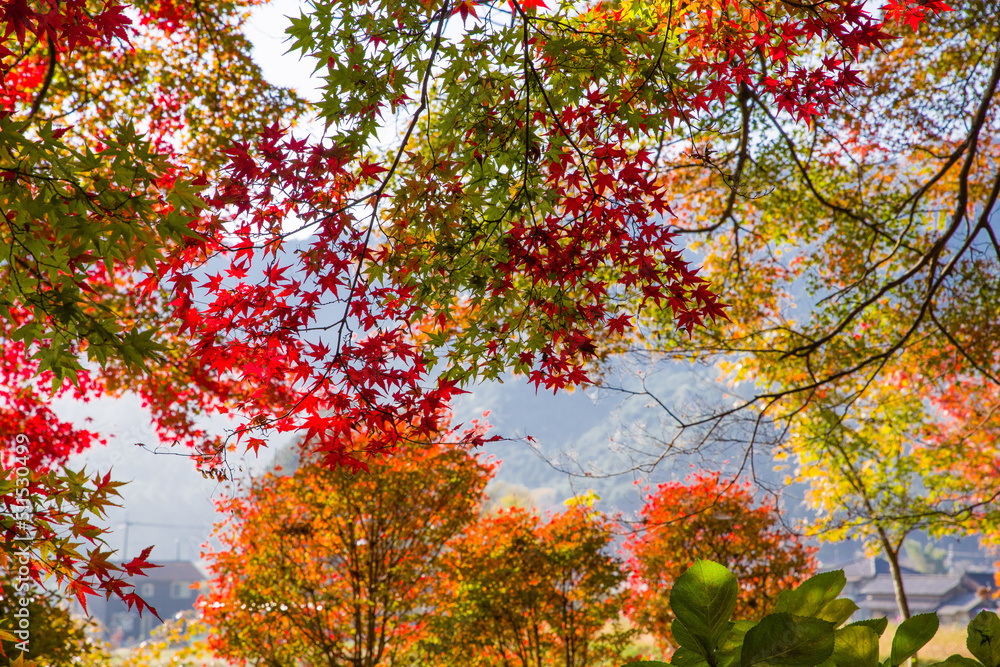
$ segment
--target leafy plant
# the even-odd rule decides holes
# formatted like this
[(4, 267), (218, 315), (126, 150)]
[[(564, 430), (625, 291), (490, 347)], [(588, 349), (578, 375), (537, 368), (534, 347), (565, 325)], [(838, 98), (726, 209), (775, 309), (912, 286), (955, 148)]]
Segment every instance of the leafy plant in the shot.
[[(49, 477), (70, 455), (98, 442), (99, 435), (59, 420), (49, 403), (60, 396), (83, 400), (135, 391), (149, 408), (162, 441), (190, 447), (204, 473), (224, 478), (225, 439), (197, 426), (204, 412), (237, 415), (236, 441), (256, 451), (274, 431), (302, 430), (329, 463), (364, 469), (368, 461), (440, 432), (440, 411), (465, 385), (513, 371), (551, 390), (586, 382), (598, 332), (622, 333), (647, 306), (658, 308), (664, 328), (690, 332), (724, 316), (723, 301), (681, 254), (671, 215), (688, 188), (672, 184), (677, 140), (733, 135), (721, 120), (750, 100), (767, 113), (812, 126), (862, 89), (855, 58), (886, 45), (894, 21), (914, 25), (946, 9), (941, 2), (890, 1), (878, 17), (860, 0), (754, 3), (709, 0), (637, 2), (403, 0), (377, 3), (353, 0), (308, 2), (289, 30), (293, 48), (314, 62), (325, 89), (317, 109), (327, 131), (321, 140), (298, 138), (288, 130), (306, 106), (293, 95), (265, 83), (239, 30), (255, 0), (0, 1), (0, 331), (0, 435), (30, 438), (39, 501), (63, 504), (31, 528), (68, 533), (67, 543), (44, 539), (31, 554), (34, 577), (64, 576), (77, 593), (129, 595), (91, 525), (75, 521), (78, 509), (101, 511), (79, 495), (82, 483), (76, 471)], [(378, 132), (398, 115), (404, 131), (386, 148)], [(0, 565), (14, 556), (10, 538), (0, 548)], [(295, 230), (311, 236), (300, 246), (288, 240)], [(93, 477), (89, 489), (106, 489), (110, 480)], [(80, 551), (80, 537), (99, 543)]]
[[(308, 438), (326, 441), (328, 462), (360, 467), (365, 457), (343, 449), (343, 435), (353, 429), (384, 433), (369, 446), (380, 451), (397, 445), (396, 423), (434, 431), (431, 415), (466, 385), (513, 371), (553, 391), (588, 381), (584, 363), (595, 356), (598, 334), (626, 332), (645, 307), (659, 308), (665, 329), (689, 332), (725, 315), (723, 301), (676, 248), (671, 204), (684, 193), (670, 186), (675, 161), (689, 161), (675, 146), (697, 130), (713, 136), (718, 119), (753, 95), (767, 110), (796, 124), (828, 113), (861, 85), (854, 58), (888, 40), (890, 24), (856, 0), (825, 0), (821, 3), (659, 2), (424, 2), (371, 3), (339, 0), (307, 3), (289, 30), (293, 49), (314, 61), (325, 90), (317, 109), (328, 130), (322, 142), (295, 135), (277, 124), (256, 137), (234, 141), (198, 226), (203, 235), (162, 264), (146, 284), (172, 289), (174, 313), (197, 343), (200, 362), (222, 376), (239, 379), (231, 400), (239, 408), (241, 441), (255, 450), (271, 430), (304, 430)], [(923, 5), (891, 4), (897, 15), (916, 20), (944, 9), (938, 1)], [(379, 127), (394, 116), (403, 130), (388, 146), (378, 137)], [(219, 269), (202, 272), (205, 256), (217, 257)], [(292, 232), (311, 235), (304, 244), (291, 246)]]
[[(851, 600), (838, 597), (847, 582), (843, 571), (819, 573), (795, 588), (782, 591), (774, 611), (758, 621), (730, 621), (737, 602), (740, 587), (735, 576), (722, 565), (709, 561), (698, 561), (677, 580), (670, 592), (670, 607), (675, 616), (674, 635), (680, 645), (668, 663), (651, 661), (628, 663), (636, 667), (664, 667), (668, 664), (685, 667), (900, 667), (933, 638), (940, 624), (934, 613), (919, 614), (903, 621), (897, 628), (892, 640), (890, 656), (879, 662), (879, 639), (889, 622), (882, 618), (845, 623), (858, 608)], [(955, 655), (930, 667), (997, 667), (1000, 663), (1000, 619), (994, 612), (982, 611), (968, 626), (968, 649), (979, 661)]]
[(33, 582), (64, 586), (86, 606), (87, 594), (114, 595), (141, 609), (146, 605), (124, 579), (147, 568), (144, 557), (117, 565), (98, 525), (115, 498), (117, 484), (108, 476), (63, 468), (68, 457), (104, 441), (101, 433), (60, 418), (52, 406), (55, 399), (83, 400), (132, 392), (141, 396), (163, 441), (216, 451), (221, 441), (196, 424), (201, 414), (223, 404), (228, 380), (208, 375), (198, 364), (168, 307), (168, 292), (142, 292), (138, 283), (174, 250), (186, 247), (198, 235), (193, 225), (205, 203), (198, 195), (215, 171), (217, 153), (234, 135), (254, 134), (276, 118), (288, 119), (305, 108), (292, 94), (267, 85), (249, 56), (249, 42), (239, 33), (247, 8), (256, 2), (143, 0), (135, 2), (0, 0), (3, 29), (0, 39), (0, 440), (0, 497), (19, 517), (3, 516), (0, 569), (16, 571), (26, 557)]

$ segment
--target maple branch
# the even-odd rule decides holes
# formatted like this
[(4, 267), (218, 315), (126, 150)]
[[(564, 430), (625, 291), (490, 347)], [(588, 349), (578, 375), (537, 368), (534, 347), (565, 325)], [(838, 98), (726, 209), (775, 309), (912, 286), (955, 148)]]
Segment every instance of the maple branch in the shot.
[(449, 5), (447, 3), (441, 8), (437, 30), (424, 74), (422, 78), (420, 102), (412, 117), (391, 165), (382, 183), (371, 196), (375, 198), (374, 208), (377, 210), (380, 197), (385, 190), (396, 170), (411, 136), (423, 111), (427, 108), (428, 100), (428, 87), (433, 64), (440, 46), (444, 27), (448, 14)]
[(670, 0), (666, 22), (666, 29), (663, 41), (659, 52), (656, 59), (638, 86), (627, 99), (623, 102), (622, 106), (625, 107), (647, 86), (660, 66), (673, 28), (672, 22), (674, 9), (674, 1)]
[(947, 328), (938, 318), (934, 310), (932, 305), (929, 311), (930, 318), (937, 328), (946, 338), (951, 344), (972, 366), (995, 384), (1000, 385), (1000, 380), (985, 367), (977, 362), (969, 353), (962, 344), (958, 342)]
[(738, 194), (743, 172), (748, 158), (748, 152), (751, 108), (747, 103), (750, 97), (750, 92), (746, 83), (740, 82), (739, 87), (738, 102), (741, 114), (741, 125), (737, 159), (737, 163), (733, 172), (729, 185), (730, 192), (723, 212), (720, 217), (720, 222), (731, 217), (736, 198)]
[(527, 17), (522, 10), (523, 20), (523, 38), (524, 60), (523, 72), (525, 91), (525, 139), (523, 173), (524, 190), (530, 211), (531, 205), (530, 187), (528, 187), (529, 171), (529, 159), (531, 151), (531, 97), (530, 82), (531, 60), (529, 49), (529, 23)]
[[(998, 50), (991, 78), (986, 88), (968, 135), (968, 151), (958, 180), (959, 189), (950, 226), (922, 256), (915, 265), (894, 279), (885, 283), (871, 295), (857, 303), (827, 334), (807, 344), (784, 351), (781, 357), (796, 356), (807, 356), (838, 336), (866, 309), (894, 289), (903, 284), (937, 259), (966, 216), (966, 209), (968, 202), (968, 179), (977, 149), (979, 133), (985, 122), (992, 97), (1000, 80), (1000, 50)], [(971, 234), (947, 267), (953, 267), (955, 262), (965, 251), (973, 238)], [(929, 299), (933, 297), (933, 291), (929, 291), (920, 312), (926, 311)], [(849, 211), (831, 203), (831, 207), (850, 216)], [(820, 201), (824, 200), (807, 180), (810, 188)], [(907, 333), (906, 337), (915, 330), (919, 317)], [(782, 129), (775, 124), (778, 130), (787, 138)], [(897, 349), (901, 342), (891, 349)], [(988, 215), (990, 208), (983, 212)], [(799, 165), (798, 158), (792, 155)], [(854, 217), (861, 222), (861, 217)]]
[[(773, 126), (781, 136), (798, 170), (810, 192), (825, 207), (860, 223), (890, 241), (898, 240), (882, 230), (865, 217), (844, 206), (835, 203), (823, 196), (816, 187), (809, 175), (809, 171), (800, 158), (795, 144), (789, 136), (777, 118), (763, 102), (756, 93), (750, 91), (751, 98), (765, 113), (771, 121)], [(891, 254), (882, 261), (887, 261), (892, 256)]]
[[(917, 318), (907, 332), (888, 349), (877, 355), (871, 356), (852, 367), (821, 378), (814, 378), (813, 382), (781, 391), (759, 394), (729, 409), (709, 414), (686, 422), (673, 414), (659, 398), (649, 391), (643, 378), (643, 392), (637, 392), (605, 385), (609, 389), (637, 396), (642, 395), (653, 400), (676, 421), (681, 433), (696, 426), (708, 424), (719, 424), (722, 419), (742, 411), (760, 401), (765, 401), (766, 405), (760, 411), (757, 422), (765, 416), (773, 405), (780, 399), (806, 392), (811, 393), (827, 383), (856, 372), (878, 361), (878, 368), (874, 369), (862, 389), (856, 391), (848, 403), (853, 405), (885, 366), (891, 356), (902, 347), (916, 329), (933, 304), (933, 295), (954, 268), (958, 259), (972, 241), (971, 235), (963, 247), (935, 280)], [(999, 491), (989, 499), (949, 511), (937, 510), (920, 513), (883, 515), (885, 519), (898, 520), (937, 516), (957, 517), (964, 514), (970, 515), (973, 509), (992, 503), (1000, 495)], [(984, 225), (1000, 194), (1000, 174), (998, 174), (993, 190), (981, 215), (978, 226)], [(680, 432), (667, 448), (663, 449), (654, 463), (634, 467), (632, 470), (651, 470), (668, 454)], [(797, 408), (782, 417), (786, 422), (791, 416), (804, 409), (809, 402), (808, 398)], [(957, 349), (964, 354), (964, 350), (955, 342)], [(748, 447), (752, 447), (756, 439), (752, 439)], [(706, 442), (707, 434), (698, 446)], [(988, 372), (988, 377), (996, 381)]]
[[(898, 513), (877, 512), (873, 507), (866, 487), (843, 445), (842, 439), (833, 437), (829, 429), (826, 434), (830, 437), (824, 439), (824, 447), (836, 456), (838, 453), (846, 463), (841, 469), (846, 473), (850, 484), (861, 497), (868, 513), (867, 517), (861, 517), (876, 527), (884, 546), (888, 547), (890, 543), (881, 524), (882, 521), (908, 521), (916, 523), (906, 528), (904, 535), (918, 526), (921, 519), (944, 516), (955, 519), (962, 515), (970, 516), (973, 510), (993, 503), (1000, 495), (999, 490), (985, 500), (961, 505), (956, 509), (949, 510), (927, 510), (922, 512)], [(844, 415), (836, 415), (838, 425), (843, 426)]]
[(28, 118), (31, 118), (38, 112), (53, 79), (57, 62), (57, 51), (52, 35), (47, 33), (46, 36), (48, 48), (48, 64), (45, 78), (41, 87), (33, 102)]
[(530, 69), (536, 80), (540, 91), (552, 118), (568, 142), (573, 148), (580, 159), (582, 168), (592, 191), (597, 192), (587, 163), (587, 157), (583, 150), (579, 147), (570, 134), (564, 126), (557, 112), (548, 97), (544, 84), (540, 76), (534, 67), (533, 63), (529, 60)]
[[(433, 64), (440, 46), (449, 8), (447, 3), (440, 10), (437, 29), (432, 47), (422, 79), (420, 102), (412, 117), (392, 163), (381, 184), (374, 192), (365, 198), (374, 199), (371, 217), (364, 239), (360, 246), (356, 270), (345, 300), (344, 314), (339, 323), (336, 339), (336, 349), (341, 350), (350, 310), (350, 306), (360, 282), (366, 253), (377, 218), (377, 212), (381, 197), (396, 171), (406, 147), (423, 111), (428, 107), (428, 88)], [(314, 389), (304, 393), (295, 404), (287, 409), (283, 415), (273, 420), (277, 421), (294, 413), (314, 390), (319, 388), (330, 376), (337, 361), (345, 372), (344, 376), (349, 385), (358, 390), (357, 385), (348, 369), (347, 364), (338, 353), (328, 366), (325, 372), (313, 385)], [(364, 395), (364, 392), (358, 391), (357, 395), (371, 407), (377, 409)]]

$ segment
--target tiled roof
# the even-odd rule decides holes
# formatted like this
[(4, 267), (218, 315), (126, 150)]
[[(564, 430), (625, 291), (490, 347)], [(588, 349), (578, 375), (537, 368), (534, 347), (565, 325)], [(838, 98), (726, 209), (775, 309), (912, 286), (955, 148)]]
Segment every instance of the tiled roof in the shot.
[[(898, 607), (894, 598), (892, 599), (864, 600), (859, 602), (859, 607), (873, 613), (890, 617), (898, 614)], [(937, 611), (939, 602), (931, 600), (913, 600), (908, 598), (907, 603), (911, 614), (925, 613)]]
[[(888, 561), (880, 558), (858, 558), (838, 565), (824, 566), (824, 570), (833, 570), (842, 569), (848, 581), (856, 581), (862, 579), (873, 577), (880, 574), (890, 574), (891, 570)], [(916, 571), (906, 567), (900, 568), (902, 574), (918, 574)]]
[(993, 570), (985, 571), (970, 570), (964, 573), (965, 577), (976, 585), (992, 589), (996, 588), (996, 583)]
[[(940, 598), (962, 587), (962, 575), (919, 575), (903, 574), (903, 586), (908, 598), (919, 596), (934, 597)], [(890, 575), (879, 575), (862, 587), (859, 592), (864, 595), (884, 595), (891, 596), (895, 595), (893, 580)]]
[(985, 600), (972, 591), (949, 599), (949, 604), (941, 607), (938, 612), (942, 614), (951, 614), (970, 611), (979, 605), (990, 606)]

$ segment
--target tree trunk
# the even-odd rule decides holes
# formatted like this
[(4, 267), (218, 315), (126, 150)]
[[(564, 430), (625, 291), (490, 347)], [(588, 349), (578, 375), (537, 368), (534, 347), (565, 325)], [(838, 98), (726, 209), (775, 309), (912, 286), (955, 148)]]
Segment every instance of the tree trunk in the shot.
[(906, 620), (911, 617), (900, 571), (898, 560), (899, 548), (894, 549), (883, 529), (879, 528), (878, 533), (889, 564), (894, 586), (894, 590), (898, 609), (900, 613), (902, 620)]

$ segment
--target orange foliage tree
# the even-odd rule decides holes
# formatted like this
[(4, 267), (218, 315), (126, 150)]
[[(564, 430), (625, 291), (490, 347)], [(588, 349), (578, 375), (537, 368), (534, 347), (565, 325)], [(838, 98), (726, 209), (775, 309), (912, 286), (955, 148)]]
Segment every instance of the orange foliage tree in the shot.
[(742, 592), (733, 619), (759, 619), (774, 609), (779, 591), (796, 585), (813, 573), (815, 565), (812, 555), (816, 549), (801, 544), (795, 535), (781, 525), (779, 511), (771, 504), (756, 505), (750, 491), (750, 484), (723, 479), (719, 472), (698, 471), (684, 481), (660, 484), (654, 493), (648, 495), (641, 513), (641, 526), (626, 541), (625, 548), (629, 556), (629, 599), (626, 609), (635, 623), (655, 636), (665, 652), (676, 646), (671, 631), (673, 616), (669, 606), (669, 593), (674, 581), (698, 559), (710, 560), (723, 564), (738, 577)]
[(445, 579), (439, 611), (432, 624), (433, 642), (425, 645), (425, 662), (446, 665), (488, 665), (581, 667), (619, 659), (632, 633), (617, 625), (623, 598), (621, 587), (626, 576), (621, 563), (609, 550), (617, 523), (591, 507), (589, 495), (570, 502), (568, 510), (544, 520), (531, 510), (520, 508), (503, 509), (482, 519), (454, 541), (446, 556)]
[[(220, 503), (230, 519), (217, 530), (223, 547), (209, 555), (213, 576), (210, 592), (198, 601), (211, 632), (208, 642), (219, 657), (244, 663), (275, 665), (326, 664), (365, 666), (398, 664), (422, 635), (433, 604), (443, 545), (476, 518), (494, 465), (470, 453), (466, 442), (474, 431), (443, 433), (438, 441), (405, 447), (389, 458), (369, 462), (369, 472), (362, 474), (317, 465), (315, 452), (291, 475), (269, 474), (254, 482), (248, 492)], [(345, 445), (354, 451), (365, 447), (365, 436)]]

